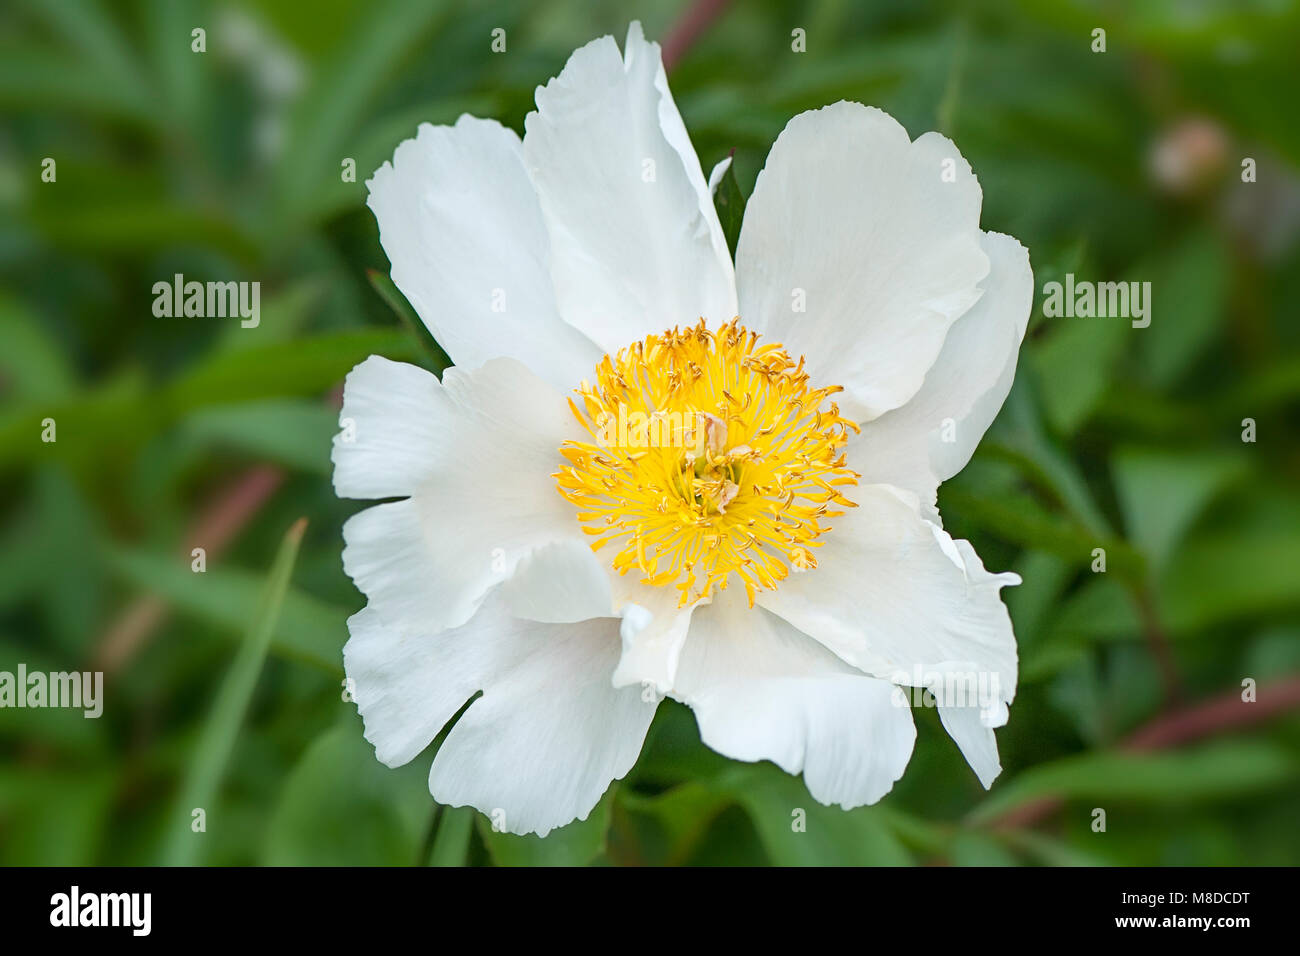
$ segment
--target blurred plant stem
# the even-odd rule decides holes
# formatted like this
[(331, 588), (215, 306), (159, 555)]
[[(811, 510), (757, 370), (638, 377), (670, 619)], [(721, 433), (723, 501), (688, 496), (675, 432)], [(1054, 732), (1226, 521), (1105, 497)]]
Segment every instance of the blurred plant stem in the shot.
[(1184, 697), (1181, 679), (1174, 656), (1171, 643), (1161, 622), (1150, 589), (1135, 590), (1135, 600), (1141, 620), (1146, 641), (1159, 669), (1164, 687), (1164, 699), (1163, 706), (1167, 708), (1181, 703)]
[[(285, 480), (285, 472), (273, 466), (261, 465), (250, 469), (216, 496), (187, 535), (184, 556), (188, 560), (194, 548), (201, 547), (205, 549), (207, 559), (218, 557), (238, 534), (255, 516)], [(163, 598), (148, 594), (132, 601), (99, 640), (94, 657), (95, 667), (110, 677), (116, 673), (137, 653), (166, 618), (167, 606)]]
[[(231, 757), (265, 661), (272, 634), (277, 623), (307, 525), (307, 518), (298, 518), (285, 534), (267, 577), (257, 609), (226, 676), (219, 689), (194, 750), (194, 758), (184, 779), (171, 816), (166, 821), (162, 862), (166, 865), (190, 865), (202, 859), (203, 843), (196, 833), (206, 833), (207, 814), (214, 809), (221, 781)], [(195, 814), (201, 814), (202, 827), (195, 827)]]
[(672, 26), (662, 45), (662, 56), (665, 70), (670, 71), (695, 42), (728, 8), (730, 0), (696, 0), (683, 13)]

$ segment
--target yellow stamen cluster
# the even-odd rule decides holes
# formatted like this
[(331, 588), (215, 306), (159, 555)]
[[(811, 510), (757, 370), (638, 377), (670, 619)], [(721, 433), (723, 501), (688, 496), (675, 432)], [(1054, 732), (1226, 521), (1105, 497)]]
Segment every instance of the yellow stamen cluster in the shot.
[(858, 430), (828, 398), (842, 389), (838, 386), (810, 389), (802, 357), (796, 364), (780, 344), (758, 344), (760, 336), (732, 321), (711, 332), (701, 320), (696, 326), (649, 336), (600, 361), (594, 385), (583, 381), (569, 405), (592, 441), (567, 441), (560, 450), (569, 463), (555, 475), (560, 493), (578, 507), (578, 516), (596, 551), (613, 542), (619, 549), (612, 564), (621, 575), (636, 569), (648, 585), (677, 587), (680, 607), (725, 587), (732, 572), (744, 583), (751, 607), (757, 588), (774, 589), (791, 571), (817, 567), (812, 549), (820, 546), (824, 520), (844, 513), (834, 507), (856, 507), (839, 489), (857, 484), (858, 474), (847, 468), (842, 450), (849, 429)]

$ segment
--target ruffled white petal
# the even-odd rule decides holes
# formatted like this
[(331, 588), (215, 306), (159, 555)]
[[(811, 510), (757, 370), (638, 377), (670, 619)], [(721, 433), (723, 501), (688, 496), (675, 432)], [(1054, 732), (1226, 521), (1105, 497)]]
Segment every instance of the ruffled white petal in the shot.
[(348, 374), (340, 419), (354, 423), (351, 442), (346, 428), (335, 440), (336, 490), (342, 496), (410, 494), (402, 501), (380, 504), (357, 514), (344, 525), (344, 568), (389, 626), (418, 634), (466, 621), (492, 586), (509, 578), (522, 558), (553, 542), (583, 540), (572, 507), (559, 496), (551, 477), (563, 460), (557, 451), (576, 426), (562, 396), (513, 359), (497, 359), (474, 371), (449, 368), (441, 384), (429, 373), (373, 356)]
[(952, 324), (975, 303), (990, 264), (980, 245), (979, 217), (982, 198), (978, 183), (953, 143), (933, 132), (911, 141), (902, 126), (884, 112), (855, 103), (842, 102), (793, 117), (773, 146), (747, 206), (735, 257), (741, 320), (806, 359), (814, 384), (845, 386), (842, 408), (861, 421), (902, 405), (918, 391)]
[(340, 498), (369, 499), (409, 496), (425, 485), (447, 453), (441, 446), (444, 423), (436, 411), (445, 404), (438, 379), (425, 369), (373, 355), (355, 366), (345, 379), (343, 405), (339, 414), (340, 432), (334, 437), (331, 457), (334, 465), (333, 487)]
[(1010, 392), (1033, 298), (1033, 278), (1027, 250), (1011, 236), (984, 232), (980, 242), (991, 263), (980, 300), (953, 325), (920, 390), (906, 404), (863, 426), (862, 434), (851, 439), (848, 454), (864, 483), (887, 483), (903, 487), (919, 496), (926, 516), (937, 521), (936, 494), (938, 484), (962, 470)]
[(349, 620), (351, 637), (344, 649), (345, 668), (369, 739), (382, 763), (398, 767), (419, 754), (475, 693), (482, 691), (445, 738), (431, 767), (430, 790), (439, 803), (472, 806), (503, 821), (509, 833), (542, 833), (587, 815), (613, 780), (625, 775), (635, 761), (656, 708), (655, 700), (644, 700), (637, 689), (616, 690), (609, 680), (618, 654), (617, 621), (606, 618), (570, 625), (539, 623), (510, 617), (503, 601), (493, 598), (466, 625), (434, 634), (411, 635), (387, 626), (370, 606)]
[(645, 42), (639, 23), (630, 27), (623, 56), (612, 37), (599, 38), (574, 52), (560, 75), (536, 91), (537, 111), (526, 116), (523, 154), (545, 217), (550, 238), (552, 277), (561, 316), (610, 353), (654, 331), (704, 318), (722, 322), (735, 316), (734, 272), (701, 168), (667, 88), (658, 45)]
[(612, 780), (623, 777), (635, 764), (658, 701), (637, 687), (615, 688), (610, 679), (619, 654), (616, 620), (604, 618), (573, 624), (549, 624), (502, 618), (487, 606), (465, 627), (462, 639), (493, 644), (492, 670), (482, 681), (483, 696), (472, 703), (445, 738), (430, 770), (430, 791), (441, 804), (474, 806), (509, 832), (546, 834), (552, 829), (588, 815)]
[[(712, 172), (709, 181), (705, 180), (701, 163), (670, 91), (659, 44), (646, 41), (640, 21), (631, 21), (625, 44), (625, 60), (638, 68), (645, 64), (653, 64), (655, 72), (654, 84), (659, 95), (658, 112), (661, 131), (679, 157), (683, 168), (696, 194), (703, 225), (708, 229), (711, 254), (718, 260), (727, 281), (727, 300), (734, 316), (734, 264), (712, 198), (715, 185)], [(717, 164), (725, 170), (732, 160), (729, 155)]]
[(1017, 663), (1016, 648), (1010, 620), (999, 594), (1001, 586), (1020, 583), (1016, 574), (988, 574), (967, 541), (955, 540), (920, 516), (915, 496), (887, 485), (869, 485), (854, 487), (849, 497), (860, 505), (832, 521), (833, 529), (819, 539), (825, 544), (815, 552), (819, 567), (787, 578), (776, 591), (760, 593), (757, 601), (861, 670), (899, 684), (927, 686), (936, 674), (962, 672), (996, 689), (998, 699), (1008, 702), (1014, 697)]
[(391, 262), (393, 280), (457, 366), (476, 367), (496, 356), (510, 356), (525, 362), (553, 386), (567, 391), (589, 374), (603, 352), (559, 317), (551, 281), (549, 243), (538, 200), (523, 164), (519, 136), (496, 122), (462, 116), (453, 127), (422, 124), (415, 138), (399, 144), (391, 164), (385, 162), (368, 182), (368, 204), (378, 220), (380, 241)]
[(721, 753), (745, 761), (771, 760), (789, 773), (803, 773), (808, 790), (817, 801), (850, 808), (878, 801), (902, 774), (913, 750), (915, 730), (907, 700), (892, 683), (862, 674), (776, 616), (759, 608), (749, 609), (739, 588), (731, 588), (694, 613), (672, 695), (694, 709), (703, 742)]
[(432, 634), (417, 634), (386, 626), (373, 606), (368, 606), (347, 621), (350, 635), (342, 654), (352, 696), (364, 721), (366, 739), (375, 746), (377, 759), (392, 768), (406, 764), (426, 748), (445, 725), (478, 689), (491, 669), (495, 647), (487, 641), (475, 639), (482, 625), (477, 617), (469, 625)]

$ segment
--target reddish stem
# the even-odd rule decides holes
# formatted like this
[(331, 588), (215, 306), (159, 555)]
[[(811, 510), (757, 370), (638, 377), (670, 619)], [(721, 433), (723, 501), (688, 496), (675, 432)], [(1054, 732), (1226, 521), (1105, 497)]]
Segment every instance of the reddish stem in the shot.
[(696, 0), (674, 23), (662, 45), (662, 57), (665, 70), (671, 70), (694, 43), (728, 7), (730, 0)]
[[(1255, 702), (1244, 701), (1240, 690), (1234, 689), (1220, 696), (1157, 718), (1135, 731), (1118, 746), (1121, 751), (1146, 752), (1170, 748), (1228, 731), (1260, 724), (1278, 715), (1300, 707), (1300, 675), (1277, 680), (1258, 689)], [(1065, 801), (1055, 796), (1045, 796), (1009, 810), (990, 824), (993, 828), (1012, 829), (1032, 826), (1059, 809)]]
[(1136, 731), (1121, 744), (1122, 749), (1133, 751), (1148, 751), (1171, 747), (1238, 727), (1253, 725), (1300, 706), (1300, 675), (1275, 681), (1257, 689), (1255, 702), (1243, 702), (1240, 690), (1234, 690), (1203, 703), (1182, 709), (1152, 721)]
[[(250, 469), (216, 498), (186, 535), (184, 557), (188, 561), (193, 548), (203, 547), (209, 559), (219, 556), (286, 479), (282, 469), (267, 465), (260, 465)], [(110, 675), (116, 672), (146, 643), (148, 638), (166, 618), (167, 603), (155, 595), (145, 595), (128, 605), (99, 640), (95, 656), (96, 668)]]

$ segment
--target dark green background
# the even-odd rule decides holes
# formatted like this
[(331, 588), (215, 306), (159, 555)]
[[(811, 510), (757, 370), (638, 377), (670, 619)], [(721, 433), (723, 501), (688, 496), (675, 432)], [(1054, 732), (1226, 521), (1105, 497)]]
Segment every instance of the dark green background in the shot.
[[(904, 778), (878, 806), (847, 813), (811, 802), (798, 778), (717, 757), (701, 745), (689, 710), (664, 704), (639, 764), (584, 823), (542, 841), (494, 836), (466, 809), (437, 815), (425, 784), (429, 755), (396, 772), (379, 766), (361, 735), (354, 707), (340, 699), (345, 617), (363, 603), (340, 568), (340, 523), (358, 507), (331, 494), (328, 459), (337, 388), (347, 369), (371, 352), (434, 365), (430, 343), (403, 324), (361, 182), (422, 121), (450, 122), (464, 110), (521, 128), (533, 91), (561, 68), (570, 50), (632, 18), (664, 39), (689, 4), (10, 2), (0, 9), (0, 670), (97, 667), (115, 647), (104, 714), (0, 710), (0, 861), (6, 863), (788, 862), (1274, 864), (1300, 861), (1300, 127), (1295, 52), (1300, 48), (1296, 5), (1283, 2), (735, 3), (687, 51), (670, 75), (676, 99), (706, 170), (731, 149), (746, 193), (783, 123), (799, 111), (844, 98), (881, 106), (914, 135), (937, 128), (953, 138), (980, 176), (984, 227), (1016, 235), (1030, 249), (1040, 302), (1043, 283), (1067, 273), (1153, 282), (1154, 318), (1149, 329), (1122, 320), (1044, 318), (1036, 303), (1013, 395), (970, 466), (939, 493), (946, 526), (970, 539), (992, 570), (1016, 569), (1024, 586), (1007, 592), (1021, 650), (1022, 679), (1008, 726), (998, 733), (1005, 772), (985, 793), (930, 710), (919, 712), (917, 749)], [(241, 330), (234, 319), (155, 319), (152, 283), (182, 273), (263, 283), (261, 327)], [(1121, 745), (1141, 726), (1259, 683), (1261, 704), (1230, 706), (1213, 727), (1132, 756)], [(262, 657), (259, 596), (286, 575), (271, 572), (277, 546), (297, 517), (310, 520), (277, 624)], [(190, 573), (193, 528), (232, 496), (250, 507), (217, 519), (233, 537), (203, 575)], [(1153, 174), (1151, 155), (1160, 143), (1195, 166), (1186, 189)], [(1291, 680), (1291, 704), (1260, 720), (1271, 682)], [(207, 833), (190, 833), (190, 806), (207, 809)], [(1243, 156), (1258, 159), (1258, 183), (1241, 184)], [(190, 29), (207, 29), (207, 53), (190, 52)], [(807, 833), (791, 832), (791, 807), (808, 811)], [(507, 29), (508, 53), (492, 54), (490, 32)], [(1107, 29), (1107, 53), (1091, 53), (1092, 28)], [(42, 443), (40, 421), (55, 417), (59, 441)], [(40, 181), (42, 158), (57, 159), (57, 182)], [(357, 160), (358, 183), (339, 178), (343, 157)], [(791, 52), (791, 29), (807, 30), (807, 53)], [(1094, 547), (1105, 547), (1109, 570), (1089, 570)], [(1258, 442), (1241, 442), (1242, 419), (1257, 421)], [(1092, 833), (1092, 808), (1105, 808), (1106, 833)]]

